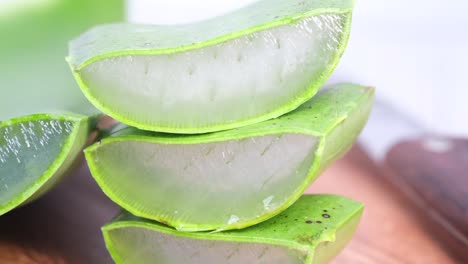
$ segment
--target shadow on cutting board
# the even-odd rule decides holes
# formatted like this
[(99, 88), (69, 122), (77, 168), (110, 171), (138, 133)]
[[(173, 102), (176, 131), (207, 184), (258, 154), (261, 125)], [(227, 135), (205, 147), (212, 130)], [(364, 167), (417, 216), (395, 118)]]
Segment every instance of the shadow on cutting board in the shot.
[(84, 263), (93, 264), (100, 264), (113, 263), (106, 250), (101, 234), (100, 227), (114, 217), (119, 210), (99, 189), (91, 177), (85, 164), (82, 162), (77, 169), (50, 192), (38, 200), (34, 202), (0, 217), (0, 264), (44, 264), (67, 263), (80, 264)]

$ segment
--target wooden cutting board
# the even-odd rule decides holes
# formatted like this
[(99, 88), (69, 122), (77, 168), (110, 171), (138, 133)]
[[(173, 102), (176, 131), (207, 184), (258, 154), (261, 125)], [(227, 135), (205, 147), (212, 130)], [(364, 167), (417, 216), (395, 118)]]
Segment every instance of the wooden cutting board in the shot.
[[(0, 217), (0, 264), (50, 264), (54, 263), (99, 264), (112, 263), (101, 237), (100, 226), (110, 219), (118, 212), (118, 208), (105, 197), (93, 181), (85, 165), (83, 165), (48, 194), (31, 204)], [(374, 263), (382, 264), (391, 263), (403, 263), (446, 264), (455, 263), (439, 244), (421, 226), (419, 221), (403, 198), (381, 179), (379, 170), (359, 147), (355, 147), (352, 151), (334, 165), (310, 188), (308, 192), (341, 194), (366, 203), (366, 208), (362, 222), (354, 238), (349, 245), (336, 259), (333, 263), (359, 264)]]
[(335, 259), (334, 264), (419, 264), (444, 264), (461, 263), (454, 261), (435, 239), (422, 225), (418, 215), (405, 197), (384, 179), (383, 171), (376, 166), (360, 148), (353, 148), (345, 157), (330, 168), (309, 188), (308, 192), (319, 193), (334, 193), (343, 195), (365, 203), (366, 207), (359, 227), (355, 236), (345, 250)]
[(110, 201), (100, 190), (91, 177), (86, 167), (83, 163), (80, 167), (50, 192), (38, 200), (32, 203), (0, 217), (0, 264), (100, 264), (113, 263), (105, 248), (100, 231), (100, 227), (118, 213), (119, 208)]

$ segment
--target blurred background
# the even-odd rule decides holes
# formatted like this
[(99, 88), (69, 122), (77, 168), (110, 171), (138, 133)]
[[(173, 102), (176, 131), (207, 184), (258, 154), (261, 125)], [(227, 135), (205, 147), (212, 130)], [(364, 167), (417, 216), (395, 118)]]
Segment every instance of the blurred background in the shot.
[[(353, 82), (376, 87), (376, 102), (369, 123), (361, 135), (359, 144), (315, 182), (308, 191), (312, 193), (336, 193), (364, 202), (366, 209), (361, 226), (352, 242), (334, 263), (443, 263), (468, 263), (468, 121), (468, 90), (465, 85), (468, 72), (468, 2), (460, 0), (437, 1), (433, 0), (392, 1), (376, 0), (362, 0), (357, 2), (353, 17), (352, 32), (346, 52), (328, 83)], [(69, 90), (56, 89), (56, 105), (74, 110), (74, 105), (62, 106), (69, 101), (62, 98), (82, 96), (71, 75), (64, 59), (67, 52), (67, 41), (95, 24), (126, 20), (137, 23), (171, 24), (188, 23), (220, 15), (247, 5), (255, 0), (98, 0), (0, 0), (0, 91), (9, 90), (9, 97), (0, 96), (0, 120), (30, 112), (41, 104), (41, 99), (18, 107), (25, 95), (40, 99), (46, 86), (76, 86)], [(115, 214), (118, 208), (105, 197), (92, 180), (86, 165), (82, 166), (50, 193), (36, 202), (0, 218), (0, 263), (99, 263), (111, 263), (98, 229)], [(62, 22), (49, 23), (52, 17)]]

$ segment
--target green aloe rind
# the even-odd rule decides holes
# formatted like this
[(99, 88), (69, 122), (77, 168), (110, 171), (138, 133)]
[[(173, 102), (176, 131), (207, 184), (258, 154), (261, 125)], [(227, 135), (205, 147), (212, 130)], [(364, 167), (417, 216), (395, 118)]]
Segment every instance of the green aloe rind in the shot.
[(119, 264), (128, 263), (138, 263), (142, 264), (151, 263), (169, 264), (176, 263), (273, 263), (284, 264), (295, 263), (316, 264), (327, 263), (340, 252), (351, 238), (357, 227), (363, 211), (363, 204), (343, 197), (332, 195), (304, 195), (291, 207), (277, 216), (260, 224), (245, 229), (215, 233), (193, 233), (181, 232), (156, 222), (137, 217), (125, 212), (113, 221), (102, 228), (107, 247), (115, 262)]
[(346, 46), (349, 35), (354, 0), (323, 1), (319, 0), (263, 0), (226, 15), (188, 25), (150, 25), (110, 24), (93, 28), (70, 43), (68, 61), (73, 74), (85, 95), (97, 108), (123, 123), (146, 130), (175, 133), (201, 133), (230, 129), (274, 118), (293, 110), (312, 97), (323, 84), (336, 66)]
[(35, 114), (0, 122), (0, 215), (37, 198), (56, 184), (73, 164), (87, 142), (92, 125), (89, 117), (73, 114)]
[[(373, 88), (350, 84), (341, 84), (321, 91), (312, 99), (294, 111), (278, 118), (236, 129), (214, 133), (182, 136), (144, 131), (129, 127), (122, 129), (85, 150), (85, 155), (93, 176), (104, 192), (115, 202), (128, 211), (137, 216), (155, 220), (170, 225), (181, 231), (195, 231), (239, 229), (259, 223), (276, 215), (290, 206), (299, 198), (307, 187), (330, 163), (338, 158), (350, 148), (366, 122), (373, 102)], [(264, 160), (269, 147), (265, 145), (255, 151), (255, 142), (272, 135), (278, 139), (293, 135), (293, 143), (300, 151), (301, 145), (309, 145), (311, 153), (300, 157), (304, 159), (302, 168), (292, 168), (292, 173), (273, 180), (263, 173), (247, 176), (250, 171), (255, 171), (259, 168), (284, 167), (291, 163), (291, 157), (297, 150), (290, 151), (286, 148), (280, 148), (271, 154), (271, 160)], [(254, 144), (254, 153), (233, 168), (235, 160), (246, 156), (242, 151), (247, 145), (241, 145), (238, 153), (234, 152), (231, 159), (227, 158), (228, 152), (234, 149), (232, 144), (217, 152), (206, 148), (191, 155), (190, 149), (205, 144), (223, 144), (227, 142), (245, 142)], [(225, 169), (224, 173), (213, 174), (211, 178), (202, 178), (213, 170), (217, 172), (219, 168)], [(157, 152), (162, 149), (178, 148), (175, 152)], [(192, 173), (180, 172), (184, 167), (188, 167)], [(215, 159), (223, 161), (216, 164)], [(188, 160), (186, 165), (184, 157)]]

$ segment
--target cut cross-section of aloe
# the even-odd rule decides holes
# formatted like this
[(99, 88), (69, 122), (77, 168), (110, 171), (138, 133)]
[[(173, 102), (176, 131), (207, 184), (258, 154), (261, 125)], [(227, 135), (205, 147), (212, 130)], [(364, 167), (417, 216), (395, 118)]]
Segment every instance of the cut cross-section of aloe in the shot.
[(54, 115), (38, 114), (0, 122), (0, 215), (18, 206), (35, 199), (52, 187), (64, 174), (80, 153), (88, 138), (90, 127), (88, 117), (70, 114), (62, 115)]
[(262, 0), (239, 10), (213, 19), (186, 25), (150, 25), (114, 24), (99, 26), (85, 33), (70, 43), (68, 60), (73, 73), (85, 94), (96, 107), (123, 123), (145, 130), (178, 133), (193, 133), (210, 132), (243, 126), (279, 116), (294, 109), (312, 97), (332, 72), (344, 50), (348, 38), (354, 0)]
[(362, 204), (346, 198), (332, 195), (304, 195), (288, 209), (277, 216), (267, 221), (246, 229), (216, 233), (192, 233), (180, 232), (156, 222), (135, 217), (128, 213), (124, 213), (111, 223), (103, 227), (103, 231), (106, 244), (113, 258), (117, 264), (137, 263), (142, 264), (156, 263), (161, 264), (221, 263), (236, 264), (303, 264), (318, 264), (327, 263), (340, 252), (351, 238), (357, 228), (363, 209)]
[(344, 153), (352, 144), (367, 120), (373, 99), (373, 89), (350, 84), (344, 84), (322, 91), (314, 98), (296, 110), (279, 118), (236, 129), (208, 134), (181, 136), (143, 131), (127, 127), (85, 150), (86, 157), (93, 176), (106, 194), (118, 204), (135, 215), (159, 221), (184, 231), (220, 230), (241, 228), (261, 222), (281, 212), (299, 198), (305, 189), (329, 163)]

